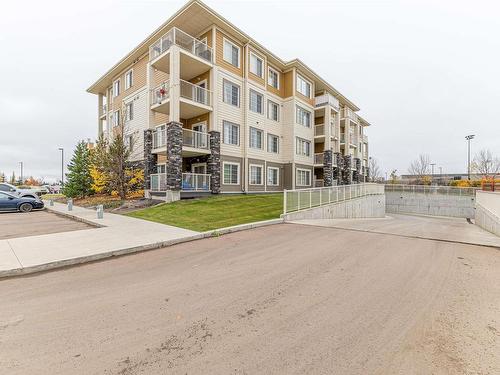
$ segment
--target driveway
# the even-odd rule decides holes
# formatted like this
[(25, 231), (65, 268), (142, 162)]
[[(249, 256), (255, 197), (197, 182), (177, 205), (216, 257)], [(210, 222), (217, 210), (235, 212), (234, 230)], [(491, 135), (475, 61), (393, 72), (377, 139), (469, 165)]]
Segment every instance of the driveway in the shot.
[(175, 245), (171, 247), (33, 276), (0, 280), (0, 367), (7, 374), (297, 374), (500, 374), (500, 252), (494, 248), (314, 226), (282, 224)]
[(43, 210), (41, 211), (35, 211), (28, 213), (0, 213), (0, 240), (21, 237), (33, 236), (45, 234), (58, 233), (93, 228), (90, 225), (76, 221)]

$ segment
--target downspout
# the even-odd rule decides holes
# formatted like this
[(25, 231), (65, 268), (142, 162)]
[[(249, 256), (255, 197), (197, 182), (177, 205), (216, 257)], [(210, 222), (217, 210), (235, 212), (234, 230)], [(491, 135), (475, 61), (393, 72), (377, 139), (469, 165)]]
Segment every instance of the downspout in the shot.
[(248, 193), (248, 173), (249, 175), (248, 166), (248, 144), (247, 133), (249, 132), (248, 123), (248, 107), (246, 97), (247, 99), (247, 84), (248, 76), (247, 69), (248, 41), (243, 47), (244, 55), (244, 59), (242, 59), (243, 67), (243, 78), (244, 76), (243, 85), (242, 102), (244, 107), (244, 111), (243, 128), (244, 129), (243, 136), (243, 158), (244, 170), (242, 175), (244, 183), (243, 186), (243, 192)]

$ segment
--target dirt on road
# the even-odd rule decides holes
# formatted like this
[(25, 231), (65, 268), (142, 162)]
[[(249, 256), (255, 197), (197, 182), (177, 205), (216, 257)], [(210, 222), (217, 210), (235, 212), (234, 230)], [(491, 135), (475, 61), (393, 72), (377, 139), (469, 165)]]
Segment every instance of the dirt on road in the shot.
[(0, 281), (0, 370), (6, 374), (342, 374), (500, 374), (500, 251), (492, 248), (329, 228), (283, 224), (183, 244), (164, 249), (43, 274)]

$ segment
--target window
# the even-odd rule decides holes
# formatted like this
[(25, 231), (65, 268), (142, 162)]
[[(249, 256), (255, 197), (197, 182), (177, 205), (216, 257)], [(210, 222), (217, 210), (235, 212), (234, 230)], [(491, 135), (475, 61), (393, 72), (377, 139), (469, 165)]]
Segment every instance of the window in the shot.
[(227, 185), (238, 185), (239, 183), (239, 166), (241, 166), (237, 163), (233, 163), (225, 162), (223, 164), (223, 183)]
[(132, 134), (125, 136), (125, 145), (130, 151), (132, 150), (134, 146), (134, 141), (133, 136)]
[(249, 102), (251, 111), (262, 114), (263, 112), (263, 104), (262, 106), (263, 100), (263, 96), (257, 92), (253, 90), (250, 90), (250, 98)]
[(112, 123), (113, 127), (119, 126), (120, 124), (120, 110), (116, 110), (118, 111), (114, 111), (114, 113), (112, 115)]
[(110, 105), (113, 101), (113, 87), (110, 87), (108, 90), (108, 95), (107, 95)]
[(240, 67), (239, 60), (240, 48), (227, 40), (224, 40), (223, 58), (225, 61), (238, 68)]
[(234, 106), (239, 106), (240, 87), (237, 85), (233, 83), (226, 80), (223, 80), (223, 101)]
[(113, 84), (113, 97), (116, 97), (120, 95), (120, 80), (116, 80)]
[(261, 130), (251, 127), (250, 128), (250, 137), (249, 141), (250, 143), (249, 145), (251, 148), (262, 149), (262, 139), (263, 133)]
[(311, 127), (311, 112), (310, 112), (299, 106), (296, 106), (296, 121), (297, 123), (306, 127)]
[(250, 72), (259, 77), (263, 78), (263, 60), (254, 54), (250, 52)]
[(297, 75), (297, 91), (308, 98), (312, 97), (311, 96), (311, 84), (302, 77), (299, 75)]
[(131, 68), (125, 75), (125, 90), (126, 90), (132, 87), (133, 83), (133, 71)]
[(0, 193), (0, 200), (10, 200), (8, 199), (12, 196), (8, 196), (10, 195), (4, 193)]
[(304, 139), (297, 137), (296, 140), (296, 154), (298, 155), (305, 156), (309, 157), (311, 154), (310, 152), (311, 144), (310, 142)]
[(263, 167), (259, 165), (250, 165), (249, 168), (250, 175), (249, 182), (250, 185), (263, 185)]
[(268, 118), (275, 121), (279, 121), (279, 104), (276, 103), (270, 100), (268, 100)]
[(130, 121), (133, 120), (134, 113), (134, 109), (133, 102), (131, 102), (126, 104), (126, 121)]
[(239, 145), (239, 125), (227, 121), (223, 121), (223, 143), (233, 145)]
[(268, 84), (273, 87), (277, 89), (279, 89), (279, 73), (274, 69), (270, 67), (268, 69)]
[(273, 153), (279, 153), (279, 137), (275, 135), (269, 134), (268, 133), (267, 142), (267, 151)]
[(267, 185), (272, 186), (278, 186), (279, 184), (279, 168), (272, 167), (268, 167), (267, 170)]
[(296, 168), (296, 185), (299, 186), (310, 186), (311, 177), (311, 171), (309, 170)]

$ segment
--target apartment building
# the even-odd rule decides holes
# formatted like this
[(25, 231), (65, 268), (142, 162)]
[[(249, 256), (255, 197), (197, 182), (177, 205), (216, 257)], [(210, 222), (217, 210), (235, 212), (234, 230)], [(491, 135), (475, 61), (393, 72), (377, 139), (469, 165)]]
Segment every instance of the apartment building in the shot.
[(172, 200), (185, 196), (226, 193), (265, 192), (363, 182), (369, 178), (368, 159), (368, 141), (365, 130), (370, 124), (355, 113), (360, 109), (299, 60), (283, 61), (200, 1), (189, 2), (100, 78), (87, 91), (98, 96), (98, 131), (111, 139), (117, 126), (123, 126), (127, 143), (131, 149), (132, 161), (145, 169), (145, 195)]

